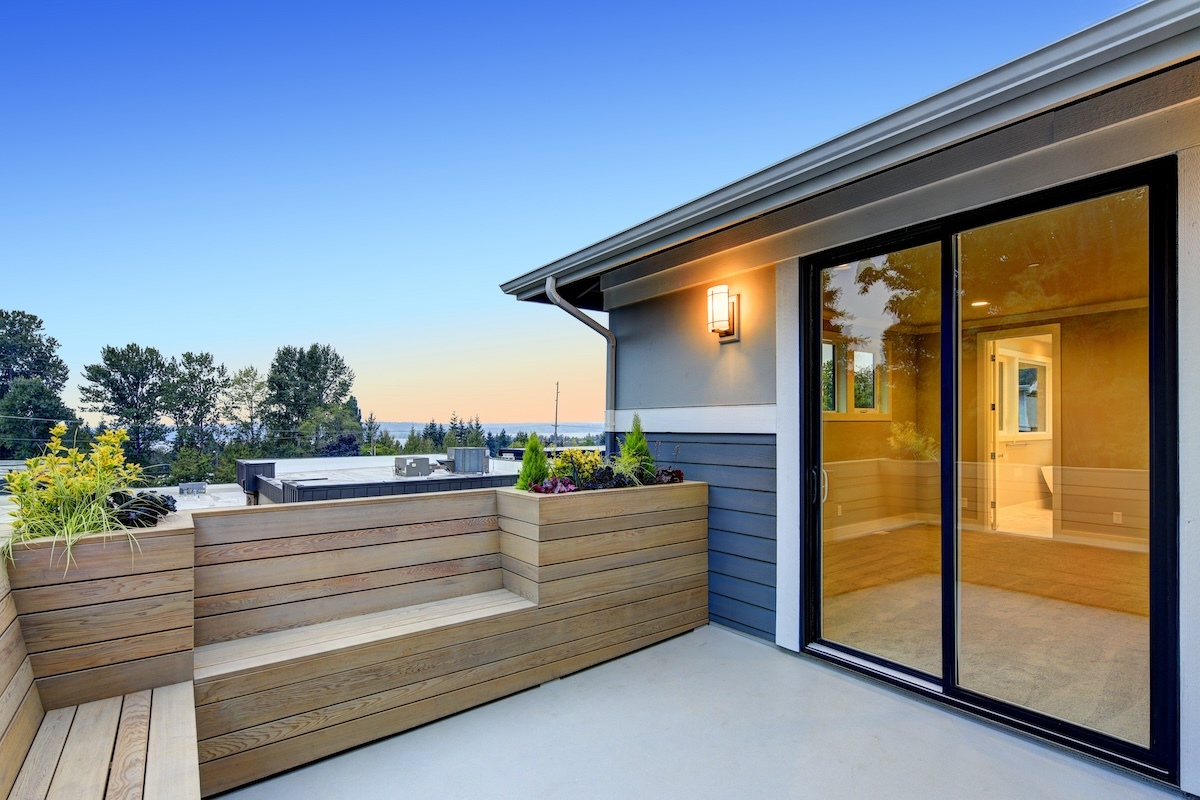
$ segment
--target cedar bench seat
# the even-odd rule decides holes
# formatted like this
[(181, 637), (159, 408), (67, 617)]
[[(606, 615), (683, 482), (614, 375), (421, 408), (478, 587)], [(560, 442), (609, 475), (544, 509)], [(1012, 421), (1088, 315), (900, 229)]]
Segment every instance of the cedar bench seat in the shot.
[(428, 720), (406, 724), (392, 720), (379, 729), (368, 718), (420, 699), (420, 691), (413, 691), (429, 675), (442, 671), (430, 663), (412, 664), (412, 658), (478, 637), (477, 625), (497, 617), (536, 608), (536, 604), (507, 590), (499, 589), (204, 645), (194, 649), (194, 688), (201, 778), (206, 796), (308, 761), (400, 730)]
[(130, 798), (146, 798), (150, 800), (197, 800), (200, 796), (195, 720), (191, 683), (187, 682), (46, 711), (9, 796), (12, 800)]
[[(194, 649), (194, 680), (197, 687), (243, 674), (279, 669), (352, 648), (366, 646), (431, 629), (512, 611), (536, 607), (534, 603), (505, 589), (500, 589), (367, 614), (348, 617), (201, 646)], [(197, 696), (203, 695), (198, 687)]]

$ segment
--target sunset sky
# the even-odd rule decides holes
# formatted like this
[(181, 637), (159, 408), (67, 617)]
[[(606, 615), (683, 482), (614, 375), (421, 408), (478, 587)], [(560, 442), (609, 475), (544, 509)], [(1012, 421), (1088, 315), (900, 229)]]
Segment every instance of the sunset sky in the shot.
[(1016, 0), (969, 2), (638, 2), (574, 3), (230, 2), (113, 2), (8, 2), (0, 8), (0, 304), (41, 316), (73, 373), (64, 399), (77, 407), (80, 372), (106, 344), (155, 346), (168, 356), (209, 350), (231, 370), (253, 364), (265, 372), (277, 346), (330, 343), (354, 369), (359, 406), (383, 420), (447, 419), (452, 411), (494, 422), (552, 418), (555, 380), (560, 382), (562, 420), (602, 421), (604, 340), (557, 309), (515, 302), (497, 284), (1136, 4), (1110, 0)]

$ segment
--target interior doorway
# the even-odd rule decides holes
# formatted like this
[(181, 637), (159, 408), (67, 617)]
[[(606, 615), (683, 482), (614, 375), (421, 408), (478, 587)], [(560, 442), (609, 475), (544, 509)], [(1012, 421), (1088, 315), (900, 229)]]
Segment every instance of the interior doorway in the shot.
[(1061, 434), (1059, 393), (1061, 368), (1060, 325), (1053, 324), (978, 333), (980, 384), (986, 388), (979, 396), (979, 463), (984, 465), (979, 492), (985, 530), (1052, 539), (1061, 529), (1061, 494), (1057, 491), (1061, 462)]

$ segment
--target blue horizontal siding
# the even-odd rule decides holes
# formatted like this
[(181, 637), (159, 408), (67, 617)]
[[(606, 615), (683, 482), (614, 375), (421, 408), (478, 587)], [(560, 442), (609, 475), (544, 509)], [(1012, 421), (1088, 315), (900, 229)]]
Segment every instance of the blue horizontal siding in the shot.
[(768, 586), (774, 587), (776, 581), (775, 564), (731, 555), (710, 550), (708, 555), (709, 571), (739, 578)]
[(765, 562), (771, 564), (776, 564), (776, 548), (774, 540), (760, 538), (741, 535), (734, 533), (713, 529), (710, 521), (709, 540), (709, 550)]
[(720, 487), (775, 493), (775, 469), (747, 467), (696, 464), (685, 462), (679, 462), (675, 465), (683, 471), (686, 477), (712, 484), (716, 482)]
[(714, 573), (709, 576), (711, 593), (738, 600), (774, 612), (776, 608), (776, 593), (773, 587), (763, 585), (729, 576)]
[(680, 467), (687, 478), (709, 483), (709, 601), (710, 620), (768, 640), (774, 640), (776, 598), (775, 583), (776, 542), (776, 447), (774, 435), (647, 433), (647, 438), (659, 465)]
[(753, 514), (725, 509), (709, 508), (709, 525), (711, 529), (726, 531), (753, 537), (775, 540), (776, 536), (776, 519), (774, 515)]
[(770, 515), (774, 516), (776, 512), (776, 497), (775, 492), (753, 491), (721, 487), (710, 484), (709, 495), (710, 507), (750, 513)]
[(769, 610), (720, 595), (709, 593), (709, 609), (710, 617), (728, 620), (737, 624), (733, 626), (761, 637), (770, 639), (774, 639), (775, 613)]

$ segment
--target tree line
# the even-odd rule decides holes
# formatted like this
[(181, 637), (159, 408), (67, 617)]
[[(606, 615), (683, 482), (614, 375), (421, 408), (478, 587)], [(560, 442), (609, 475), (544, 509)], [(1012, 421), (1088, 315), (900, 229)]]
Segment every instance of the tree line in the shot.
[(469, 420), (453, 414), (447, 426), (432, 420), (421, 429), (413, 425), (403, 443), (382, 427), (372, 412), (364, 421), (356, 399), (350, 392), (356, 375), (331, 345), (280, 346), (265, 373), (252, 365), (230, 372), (208, 352), (188, 352), (169, 358), (155, 348), (131, 343), (123, 347), (103, 346), (98, 362), (83, 366), (82, 411), (100, 413), (104, 420), (95, 432), (60, 398), (70, 372), (58, 354), (59, 342), (45, 333), (42, 319), (26, 312), (0, 310), (0, 459), (24, 459), (40, 454), (54, 424), (65, 421), (69, 430), (64, 440), (83, 446), (108, 424), (128, 430), (127, 456), (166, 482), (198, 480), (234, 481), (237, 459), (432, 453), (458, 446), (486, 446), (495, 455), (501, 447), (524, 445), (530, 434), (486, 433), (478, 415)]

